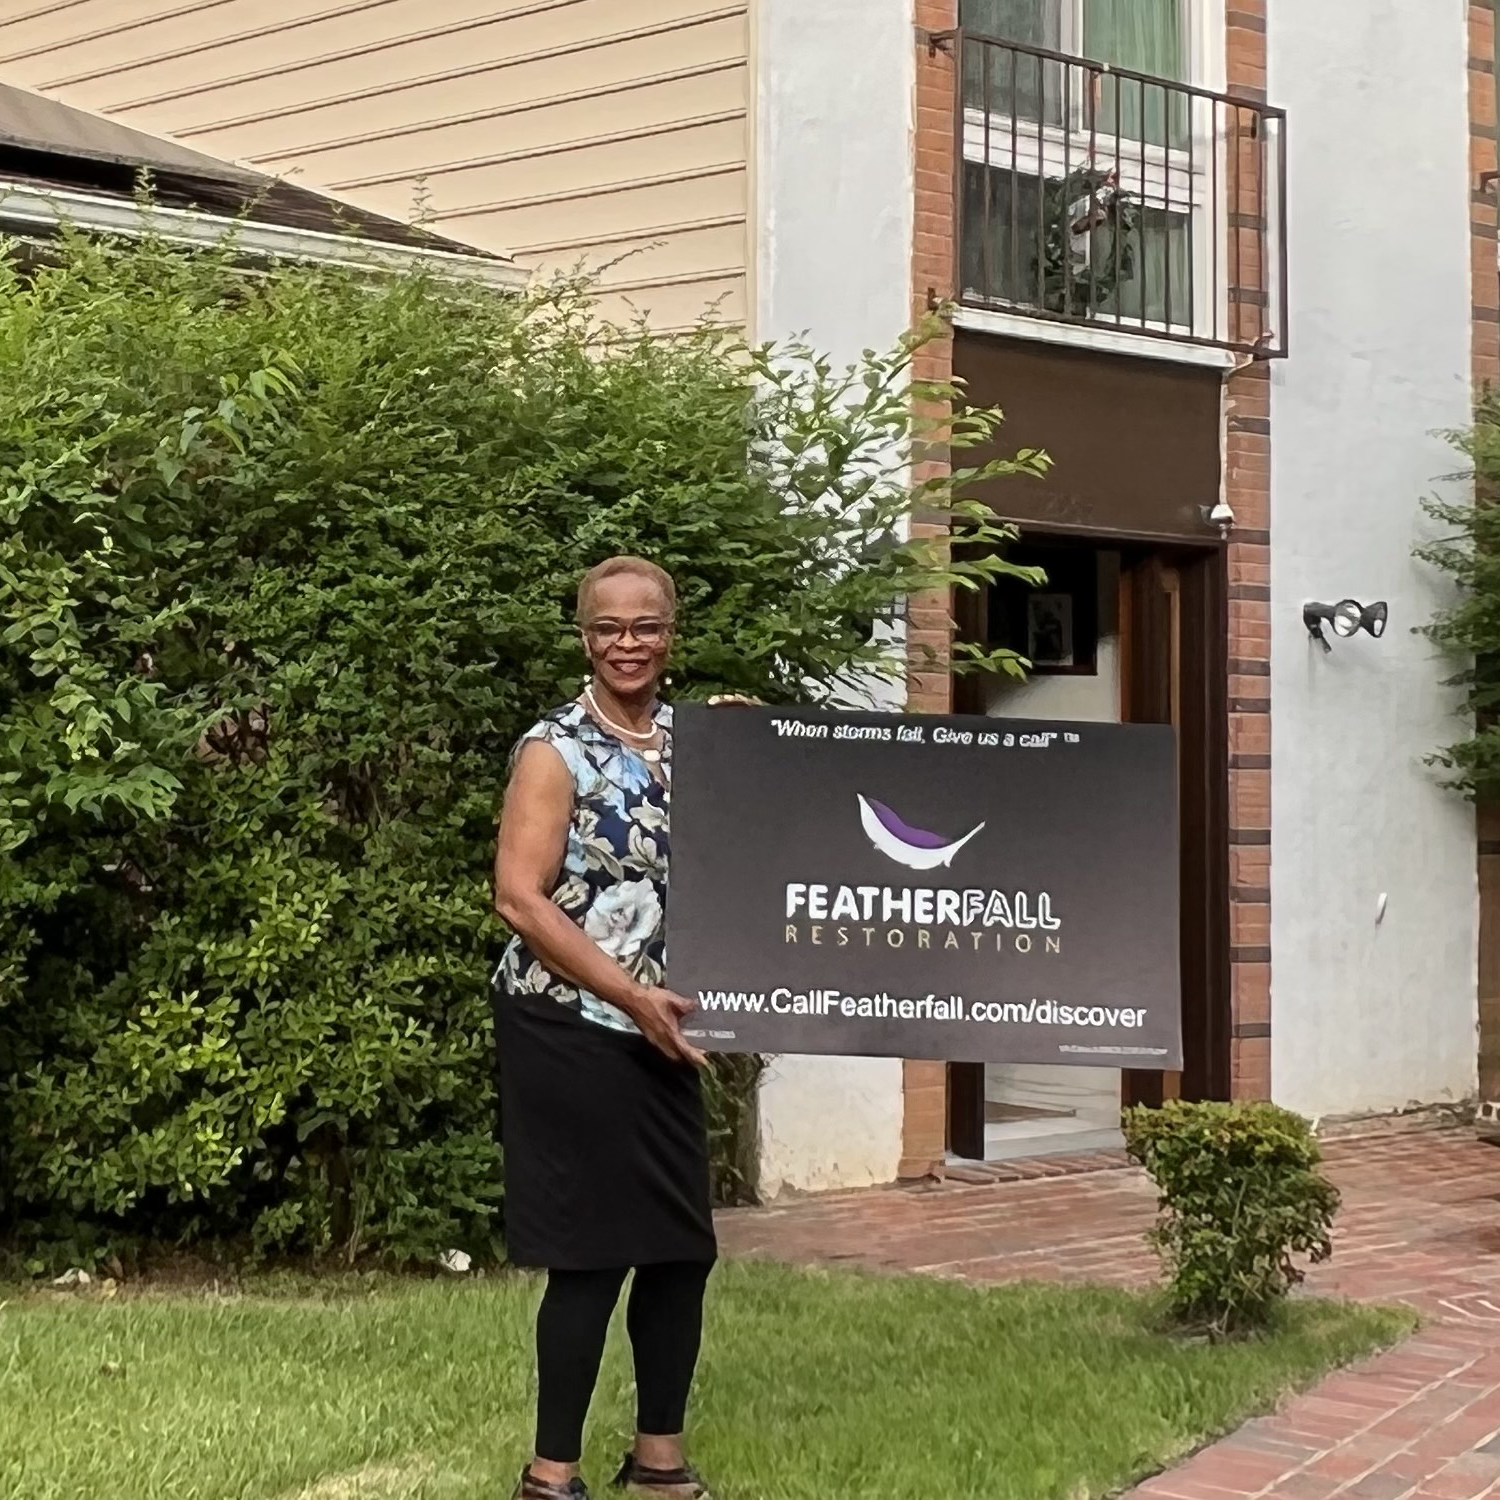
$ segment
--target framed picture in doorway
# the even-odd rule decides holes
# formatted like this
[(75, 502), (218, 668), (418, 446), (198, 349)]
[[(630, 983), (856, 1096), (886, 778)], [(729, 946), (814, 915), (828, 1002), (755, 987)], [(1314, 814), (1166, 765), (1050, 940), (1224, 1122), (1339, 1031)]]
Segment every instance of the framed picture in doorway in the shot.
[(1075, 640), (1074, 599), (1071, 593), (1031, 592), (1026, 599), (1026, 638), (1024, 653), (1036, 671), (1071, 671), (1077, 668)]
[(1099, 570), (1097, 550), (1084, 545), (1033, 543), (1015, 546), (1006, 556), (1019, 565), (1038, 569), (1045, 576), (1038, 586), (1009, 576), (992, 583), (986, 602), (983, 637), (988, 645), (1013, 650), (1031, 663), (1027, 676), (1064, 675), (1095, 675), (1098, 669), (1099, 605)]

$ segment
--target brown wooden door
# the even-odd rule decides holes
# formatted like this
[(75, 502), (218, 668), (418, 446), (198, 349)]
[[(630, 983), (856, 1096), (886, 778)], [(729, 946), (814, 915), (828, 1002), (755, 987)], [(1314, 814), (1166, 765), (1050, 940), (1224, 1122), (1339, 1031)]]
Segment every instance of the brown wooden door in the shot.
[(1182, 1000), (1184, 1068), (1181, 1074), (1129, 1071), (1123, 1076), (1123, 1103), (1157, 1105), (1171, 1098), (1229, 1098), (1229, 1026), (1226, 665), (1227, 633), (1223, 555), (1217, 552), (1169, 557), (1156, 552), (1131, 561), (1122, 580), (1122, 719), (1127, 722), (1173, 724), (1178, 740)]

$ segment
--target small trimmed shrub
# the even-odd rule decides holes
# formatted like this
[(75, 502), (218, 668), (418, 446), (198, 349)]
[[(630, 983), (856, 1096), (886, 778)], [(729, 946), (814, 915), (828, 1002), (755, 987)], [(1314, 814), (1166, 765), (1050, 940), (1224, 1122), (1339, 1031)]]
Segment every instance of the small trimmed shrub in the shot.
[(1147, 1171), (1158, 1189), (1161, 1215), (1151, 1237), (1169, 1276), (1169, 1302), (1174, 1320), (1220, 1337), (1264, 1327), (1279, 1303), (1304, 1276), (1296, 1257), (1322, 1262), (1332, 1255), (1331, 1226), (1340, 1202), (1338, 1191), (1320, 1172), (1321, 1151), (1308, 1121), (1271, 1103), (1173, 1103), (1159, 1109), (1137, 1108), (1125, 1114), (1128, 1153)]

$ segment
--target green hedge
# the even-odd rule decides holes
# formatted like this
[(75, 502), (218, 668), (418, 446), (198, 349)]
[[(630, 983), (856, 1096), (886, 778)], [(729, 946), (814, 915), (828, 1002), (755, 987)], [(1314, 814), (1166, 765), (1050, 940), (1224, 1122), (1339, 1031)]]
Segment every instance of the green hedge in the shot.
[[(621, 549), (654, 556), (681, 581), (683, 636), (677, 691), (735, 690), (796, 702), (880, 660), (869, 630), (908, 590), (976, 580), (932, 550), (890, 541), (909, 498), (888, 460), (915, 439), (906, 383), (913, 340), (844, 374), (794, 351), (748, 353), (709, 331), (676, 342), (594, 324), (580, 288), (561, 284), (512, 300), (423, 280), (279, 266), (246, 276), (229, 253), (187, 256), (157, 244), (104, 246), (70, 235), (48, 268), (23, 273), (0, 245), (0, 1206), (13, 1236), (73, 1256), (147, 1236), (182, 1242), (248, 1236), (259, 1249), (427, 1257), (450, 1245), (490, 1251), (502, 1181), (492, 1130), (486, 976), (503, 938), (488, 910), (493, 824), (507, 748), (538, 711), (577, 689), (581, 665), (569, 613), (579, 570)], [(714, 1103), (722, 1191), (736, 1191), (737, 1133), (754, 1077), (740, 1067)], [(952, 433), (960, 445), (990, 437), (997, 415), (972, 413)], [(1002, 536), (967, 505), (957, 515), (984, 542)], [(916, 499), (942, 509), (951, 494), (934, 481)]]

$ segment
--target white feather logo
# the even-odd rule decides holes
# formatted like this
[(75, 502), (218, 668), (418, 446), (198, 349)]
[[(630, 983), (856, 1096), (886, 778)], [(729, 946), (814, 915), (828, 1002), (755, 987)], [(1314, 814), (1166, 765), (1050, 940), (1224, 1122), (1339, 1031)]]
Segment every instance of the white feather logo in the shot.
[(940, 836), (907, 825), (888, 807), (858, 793), (862, 827), (875, 848), (890, 859), (911, 869), (924, 871), (950, 865), (955, 855), (987, 826), (982, 822), (961, 838), (952, 842), (944, 841)]

